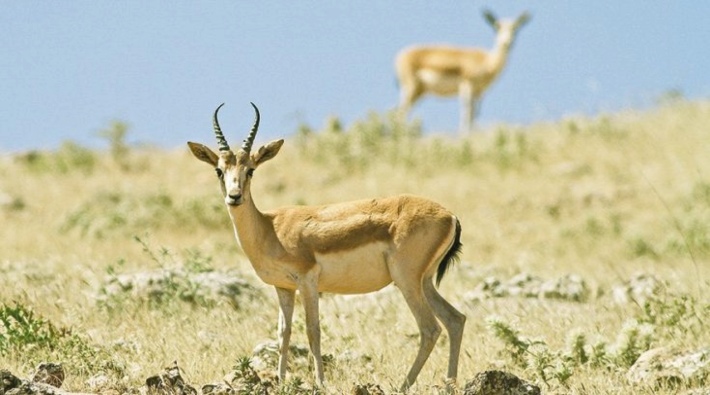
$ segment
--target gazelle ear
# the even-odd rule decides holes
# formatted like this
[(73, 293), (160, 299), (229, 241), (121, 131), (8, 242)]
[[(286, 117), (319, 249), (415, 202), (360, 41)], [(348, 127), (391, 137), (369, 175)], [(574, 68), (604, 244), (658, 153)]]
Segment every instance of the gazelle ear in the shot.
[(252, 153), (252, 159), (255, 165), (258, 166), (276, 156), (284, 142), (283, 138), (269, 142), (258, 149), (256, 153)]
[(486, 9), (482, 12), (484, 18), (488, 24), (495, 28), (497, 28), (497, 19), (493, 13), (490, 10)]
[(194, 156), (198, 159), (215, 167), (217, 166), (218, 160), (218, 156), (214, 152), (204, 145), (202, 144), (191, 142), (187, 142), (189, 148)]
[(527, 23), (528, 23), (531, 18), (531, 15), (526, 11), (518, 17), (516, 23), (519, 26), (517, 27), (521, 27)]

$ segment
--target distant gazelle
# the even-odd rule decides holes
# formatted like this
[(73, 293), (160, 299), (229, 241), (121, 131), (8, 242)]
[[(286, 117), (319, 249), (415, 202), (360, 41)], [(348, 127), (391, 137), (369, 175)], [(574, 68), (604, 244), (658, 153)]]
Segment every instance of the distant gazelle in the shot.
[(496, 30), (496, 43), (494, 48), (489, 51), (477, 48), (463, 48), (446, 45), (424, 46), (415, 46), (402, 50), (396, 57), (395, 68), (400, 87), (400, 103), (399, 110), (404, 118), (419, 98), (426, 93), (442, 96), (453, 96), (458, 94), (461, 102), (460, 123), (460, 131), (467, 131), (471, 128), (483, 95), (505, 66), (509, 52), (519, 29), (531, 18), (527, 11), (514, 20), (499, 20), (489, 11), (483, 11), (484, 19)]
[(278, 154), (284, 140), (274, 140), (252, 152), (252, 146), (260, 120), (258, 108), (252, 104), (257, 115), (250, 133), (237, 152), (231, 150), (220, 128), (217, 117), (221, 104), (214, 113), (213, 124), (219, 150), (217, 154), (203, 144), (188, 142), (189, 148), (196, 158), (215, 168), (237, 239), (257, 274), (265, 283), (275, 286), (279, 302), (278, 334), (280, 347), (279, 378), (285, 378), (295, 296), (297, 290), (304, 306), (308, 339), (315, 364), (315, 375), (318, 383), (323, 386), (324, 378), (320, 344), (319, 293), (357, 294), (373, 292), (393, 283), (400, 289), (416, 320), (420, 333), (419, 351), (402, 387), (412, 386), (442, 331), (437, 318), (448, 331), (450, 343), (448, 378), (453, 381), (456, 377), (461, 343), (466, 318), (438, 293), (433, 283), (434, 275), (438, 284), (459, 253), (461, 229), (459, 221), (452, 213), (437, 203), (420, 197), (405, 195), (316, 206), (290, 206), (262, 213), (255, 204), (250, 188), (255, 169)]

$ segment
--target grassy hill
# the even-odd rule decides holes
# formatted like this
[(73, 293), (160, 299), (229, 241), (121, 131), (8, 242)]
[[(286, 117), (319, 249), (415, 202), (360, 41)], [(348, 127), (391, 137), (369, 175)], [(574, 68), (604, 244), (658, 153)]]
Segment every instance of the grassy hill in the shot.
[[(441, 283), (442, 294), (468, 316), (459, 375), (460, 385), (484, 369), (505, 369), (542, 386), (545, 393), (664, 393), (629, 383), (624, 373), (643, 350), (663, 345), (690, 350), (710, 343), (710, 335), (703, 329), (710, 307), (710, 101), (675, 101), (651, 110), (578, 117), (527, 126), (501, 125), (459, 137), (424, 135), (416, 124), (400, 124), (389, 115), (373, 114), (345, 129), (335, 119), (319, 131), (304, 128), (288, 138), (279, 156), (258, 170), (253, 179), (253, 197), (262, 210), (289, 204), (316, 204), (401, 193), (420, 194), (442, 203), (460, 217), (463, 229), (463, 260)], [(192, 157), (186, 148), (173, 151), (120, 146), (120, 141), (106, 152), (92, 151), (69, 142), (56, 151), (8, 154), (0, 160), (0, 367), (26, 374), (41, 360), (64, 362), (70, 372), (67, 388), (84, 391), (87, 379), (101, 370), (117, 385), (139, 385), (149, 375), (176, 359), (194, 384), (218, 380), (260, 341), (276, 338), (276, 292), (260, 283), (236, 243), (213, 171)], [(324, 295), (322, 303), (323, 350), (334, 357), (326, 376), (335, 390), (346, 393), (353, 383), (376, 382), (388, 390), (399, 385), (416, 353), (417, 328), (400, 295), (390, 287), (373, 296), (343, 297)], [(236, 270), (265, 297), (247, 298), (239, 305), (199, 296), (194, 283), (177, 281), (157, 300), (107, 294), (107, 284), (120, 275), (159, 269), (180, 269), (190, 273)], [(577, 300), (517, 296), (474, 298), (471, 292), (496, 279), (503, 282), (522, 272), (549, 281), (573, 274), (582, 279), (588, 292)], [(448, 344), (443, 335), (418, 381), (415, 393), (427, 393), (445, 377)], [(661, 281), (650, 297), (622, 304), (613, 299), (613, 289), (642, 272)], [(294, 342), (306, 345), (303, 313), (297, 309)], [(292, 375), (310, 383), (309, 367), (292, 363)], [(214, 146), (210, 130), (193, 139)], [(226, 126), (228, 140), (239, 141), (245, 136), (233, 134)], [(339, 359), (348, 353), (360, 356), (356, 361)]]

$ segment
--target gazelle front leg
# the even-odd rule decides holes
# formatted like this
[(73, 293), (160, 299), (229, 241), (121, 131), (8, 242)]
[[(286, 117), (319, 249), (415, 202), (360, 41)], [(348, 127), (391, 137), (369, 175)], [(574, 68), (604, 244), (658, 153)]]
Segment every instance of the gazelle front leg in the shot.
[(416, 80), (412, 80), (407, 82), (403, 82), (402, 85), (400, 95), (400, 102), (397, 111), (401, 121), (405, 122), (413, 106), (424, 92), (424, 90), (420, 83), (416, 82)]
[(276, 287), (279, 303), (278, 335), (279, 351), (279, 379), (282, 384), (285, 380), (290, 340), (295, 299), (295, 291)]
[(319, 305), (318, 282), (320, 272), (320, 268), (316, 267), (306, 274), (303, 282), (299, 286), (299, 290), (305, 310), (306, 326), (310, 349), (314, 359), (316, 380), (319, 386), (325, 386), (324, 371), (320, 344), (321, 336), (319, 316)]
[(477, 101), (473, 93), (473, 88), (471, 82), (462, 82), (459, 86), (460, 108), (460, 119), (459, 132), (470, 132), (476, 112)]

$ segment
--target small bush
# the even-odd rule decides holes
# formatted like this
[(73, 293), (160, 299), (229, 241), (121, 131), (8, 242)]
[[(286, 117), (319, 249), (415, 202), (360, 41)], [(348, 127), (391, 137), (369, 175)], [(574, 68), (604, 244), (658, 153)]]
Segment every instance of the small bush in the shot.
[(701, 303), (697, 298), (684, 294), (673, 295), (666, 292), (662, 292), (645, 299), (642, 304), (640, 313), (636, 317), (639, 323), (655, 326), (658, 335), (668, 339), (693, 337), (697, 338), (704, 332), (706, 323), (704, 318), (710, 316), (710, 304)]
[(115, 120), (107, 127), (97, 132), (97, 136), (104, 138), (108, 143), (111, 156), (115, 163), (123, 170), (130, 170), (131, 166), (129, 156), (130, 152), (129, 147), (125, 140), (127, 136), (129, 128), (128, 124), (124, 122)]
[(326, 168), (348, 173), (365, 171), (376, 165), (388, 165), (425, 173), (432, 173), (443, 168), (456, 168), (472, 164), (476, 156), (470, 141), (454, 141), (439, 137), (424, 137), (421, 124), (417, 122), (411, 123), (401, 120), (395, 112), (391, 112), (383, 114), (372, 112), (363, 119), (355, 122), (345, 129), (338, 119), (331, 119), (321, 131), (315, 131), (307, 126), (301, 126), (297, 135), (297, 145), (302, 156), (320, 164), (330, 165)]
[(613, 358), (616, 365), (625, 368), (630, 367), (638, 358), (642, 353), (650, 349), (653, 337), (653, 327), (649, 325), (639, 325), (636, 321), (632, 321), (625, 324), (620, 334), (614, 347)]
[(15, 160), (29, 170), (36, 173), (52, 173), (65, 174), (73, 172), (80, 172), (86, 174), (91, 174), (95, 169), (97, 162), (96, 156), (94, 152), (71, 141), (65, 141), (57, 151), (33, 151), (17, 156)]
[(299, 376), (294, 376), (279, 385), (272, 381), (263, 379), (254, 368), (249, 357), (243, 357), (238, 359), (233, 367), (231, 372), (229, 385), (231, 390), (233, 390), (235, 395), (267, 394), (282, 395), (321, 395), (324, 393), (319, 387), (309, 387)]
[(649, 349), (654, 338), (653, 326), (632, 321), (625, 325), (613, 346), (608, 346), (608, 342), (600, 341), (593, 345), (588, 344), (586, 335), (580, 330), (576, 330), (570, 333), (566, 343), (566, 348), (561, 350), (551, 350), (545, 341), (539, 340), (533, 341), (523, 336), (513, 327), (498, 318), (488, 319), (488, 326), (494, 336), (505, 344), (507, 355), (518, 366), (529, 371), (548, 385), (554, 380), (561, 385), (566, 386), (568, 382), (574, 375), (578, 368), (583, 367), (610, 369), (625, 369), (631, 366), (641, 354)]
[(176, 256), (165, 248), (154, 249), (143, 239), (135, 237), (136, 241), (142, 246), (144, 251), (159, 268), (132, 273), (120, 273), (120, 269), (126, 261), (120, 260), (116, 266), (108, 266), (106, 279), (98, 290), (99, 306), (111, 313), (121, 312), (128, 306), (141, 308), (144, 306), (169, 312), (182, 309), (186, 306), (211, 308), (223, 301), (235, 309), (240, 309), (254, 300), (261, 300), (262, 294), (238, 273), (217, 271), (212, 268), (212, 258), (196, 250), (186, 250), (182, 257)]
[(0, 306), (0, 355), (23, 355), (22, 361), (32, 365), (44, 360), (60, 360), (70, 365), (74, 371), (78, 371), (82, 374), (93, 374), (98, 370), (111, 371), (121, 375), (125, 369), (124, 364), (114, 358), (107, 350), (89, 343), (84, 337), (67, 328), (59, 328), (49, 321), (39, 316), (31, 309), (18, 303), (11, 305), (3, 303)]
[(496, 130), (492, 145), (484, 152), (484, 157), (494, 164), (501, 171), (520, 169), (522, 165), (530, 162), (537, 163), (540, 147), (532, 147), (528, 136), (524, 131), (510, 130), (504, 127), (500, 127)]
[(60, 227), (61, 231), (77, 231), (83, 236), (91, 236), (101, 239), (115, 234), (132, 235), (142, 233), (144, 229), (178, 228), (185, 229), (199, 226), (212, 227), (228, 227), (229, 218), (224, 215), (223, 207), (215, 200), (194, 198), (183, 202), (176, 202), (170, 195), (160, 192), (141, 196), (119, 192), (99, 192), (66, 215)]
[(13, 306), (9, 306), (3, 303), (0, 308), (0, 353), (6, 354), (12, 350), (20, 351), (26, 348), (33, 347), (54, 349), (58, 345), (59, 340), (62, 335), (60, 331), (47, 321), (39, 317), (36, 317), (33, 311), (17, 303)]

